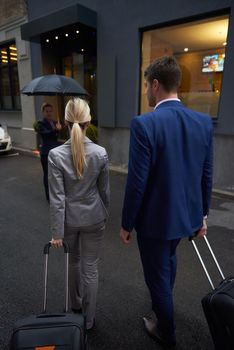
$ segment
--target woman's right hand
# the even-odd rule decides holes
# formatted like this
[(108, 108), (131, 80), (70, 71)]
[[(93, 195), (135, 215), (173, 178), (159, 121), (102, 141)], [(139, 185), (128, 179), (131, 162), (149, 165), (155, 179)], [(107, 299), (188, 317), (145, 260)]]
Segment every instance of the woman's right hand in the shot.
[(57, 248), (59, 248), (63, 246), (63, 240), (61, 239), (56, 239), (52, 238), (50, 242), (52, 247)]

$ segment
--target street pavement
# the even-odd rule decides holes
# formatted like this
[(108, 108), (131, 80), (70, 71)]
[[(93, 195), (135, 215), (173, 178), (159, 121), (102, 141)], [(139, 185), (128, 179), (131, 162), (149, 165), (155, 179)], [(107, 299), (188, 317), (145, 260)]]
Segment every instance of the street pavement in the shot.
[[(45, 199), (42, 183), (42, 172), (39, 158), (21, 154), (10, 157), (0, 156), (0, 235), (1, 239), (0, 254), (0, 350), (7, 350), (14, 323), (17, 319), (42, 312), (43, 278), (43, 246), (50, 239), (49, 222), (49, 207)], [(158, 350), (162, 348), (146, 335), (143, 328), (142, 317), (150, 312), (150, 303), (149, 294), (145, 285), (135, 237), (129, 246), (124, 246), (119, 239), (119, 231), (121, 219), (121, 209), (126, 176), (111, 172), (111, 212), (107, 227), (100, 265), (100, 278), (95, 330), (90, 332), (89, 341), (91, 350)], [(210, 287), (192, 247), (190, 242), (185, 238), (180, 244), (178, 250), (178, 272), (174, 292), (178, 350), (212, 350), (213, 346), (202, 310), (200, 300), (206, 293), (210, 291)], [(234, 275), (234, 201), (226, 198), (213, 197), (212, 206), (209, 218), (209, 239), (226, 276)], [(53, 250), (50, 255), (49, 276), (48, 311), (63, 311), (64, 263), (62, 251)], [(220, 282), (220, 278), (202, 240), (199, 240), (198, 244), (216, 285)]]

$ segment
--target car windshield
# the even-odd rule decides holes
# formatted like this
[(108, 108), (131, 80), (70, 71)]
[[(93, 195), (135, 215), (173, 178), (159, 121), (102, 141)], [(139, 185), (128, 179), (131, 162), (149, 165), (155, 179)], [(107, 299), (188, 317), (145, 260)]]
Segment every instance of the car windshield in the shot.
[(5, 131), (7, 132), (7, 125), (5, 124), (0, 123), (0, 128), (1, 128)]
[(7, 128), (6, 124), (1, 124), (0, 122), (0, 139), (4, 138), (5, 134), (6, 132), (7, 134)]

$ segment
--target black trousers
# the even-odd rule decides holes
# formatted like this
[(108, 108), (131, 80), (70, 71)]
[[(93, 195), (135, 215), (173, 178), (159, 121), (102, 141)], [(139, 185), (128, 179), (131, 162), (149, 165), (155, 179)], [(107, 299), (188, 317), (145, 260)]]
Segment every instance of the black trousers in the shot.
[(40, 157), (43, 170), (43, 180), (45, 191), (47, 201), (49, 201), (49, 194), (48, 177), (48, 154), (41, 154)]

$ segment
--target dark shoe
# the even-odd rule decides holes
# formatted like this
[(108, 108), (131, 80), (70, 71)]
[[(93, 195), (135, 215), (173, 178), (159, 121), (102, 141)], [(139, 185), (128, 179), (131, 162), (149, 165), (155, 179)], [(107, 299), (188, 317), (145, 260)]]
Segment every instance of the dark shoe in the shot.
[(82, 308), (78, 309), (73, 309), (72, 307), (72, 312), (75, 313), (81, 314), (82, 312)]
[(157, 328), (156, 322), (150, 317), (143, 317), (143, 321), (144, 323), (145, 329), (149, 336), (151, 337), (163, 346), (165, 349), (170, 350), (174, 350), (176, 349), (176, 345), (175, 342), (170, 342), (163, 338), (160, 332)]

